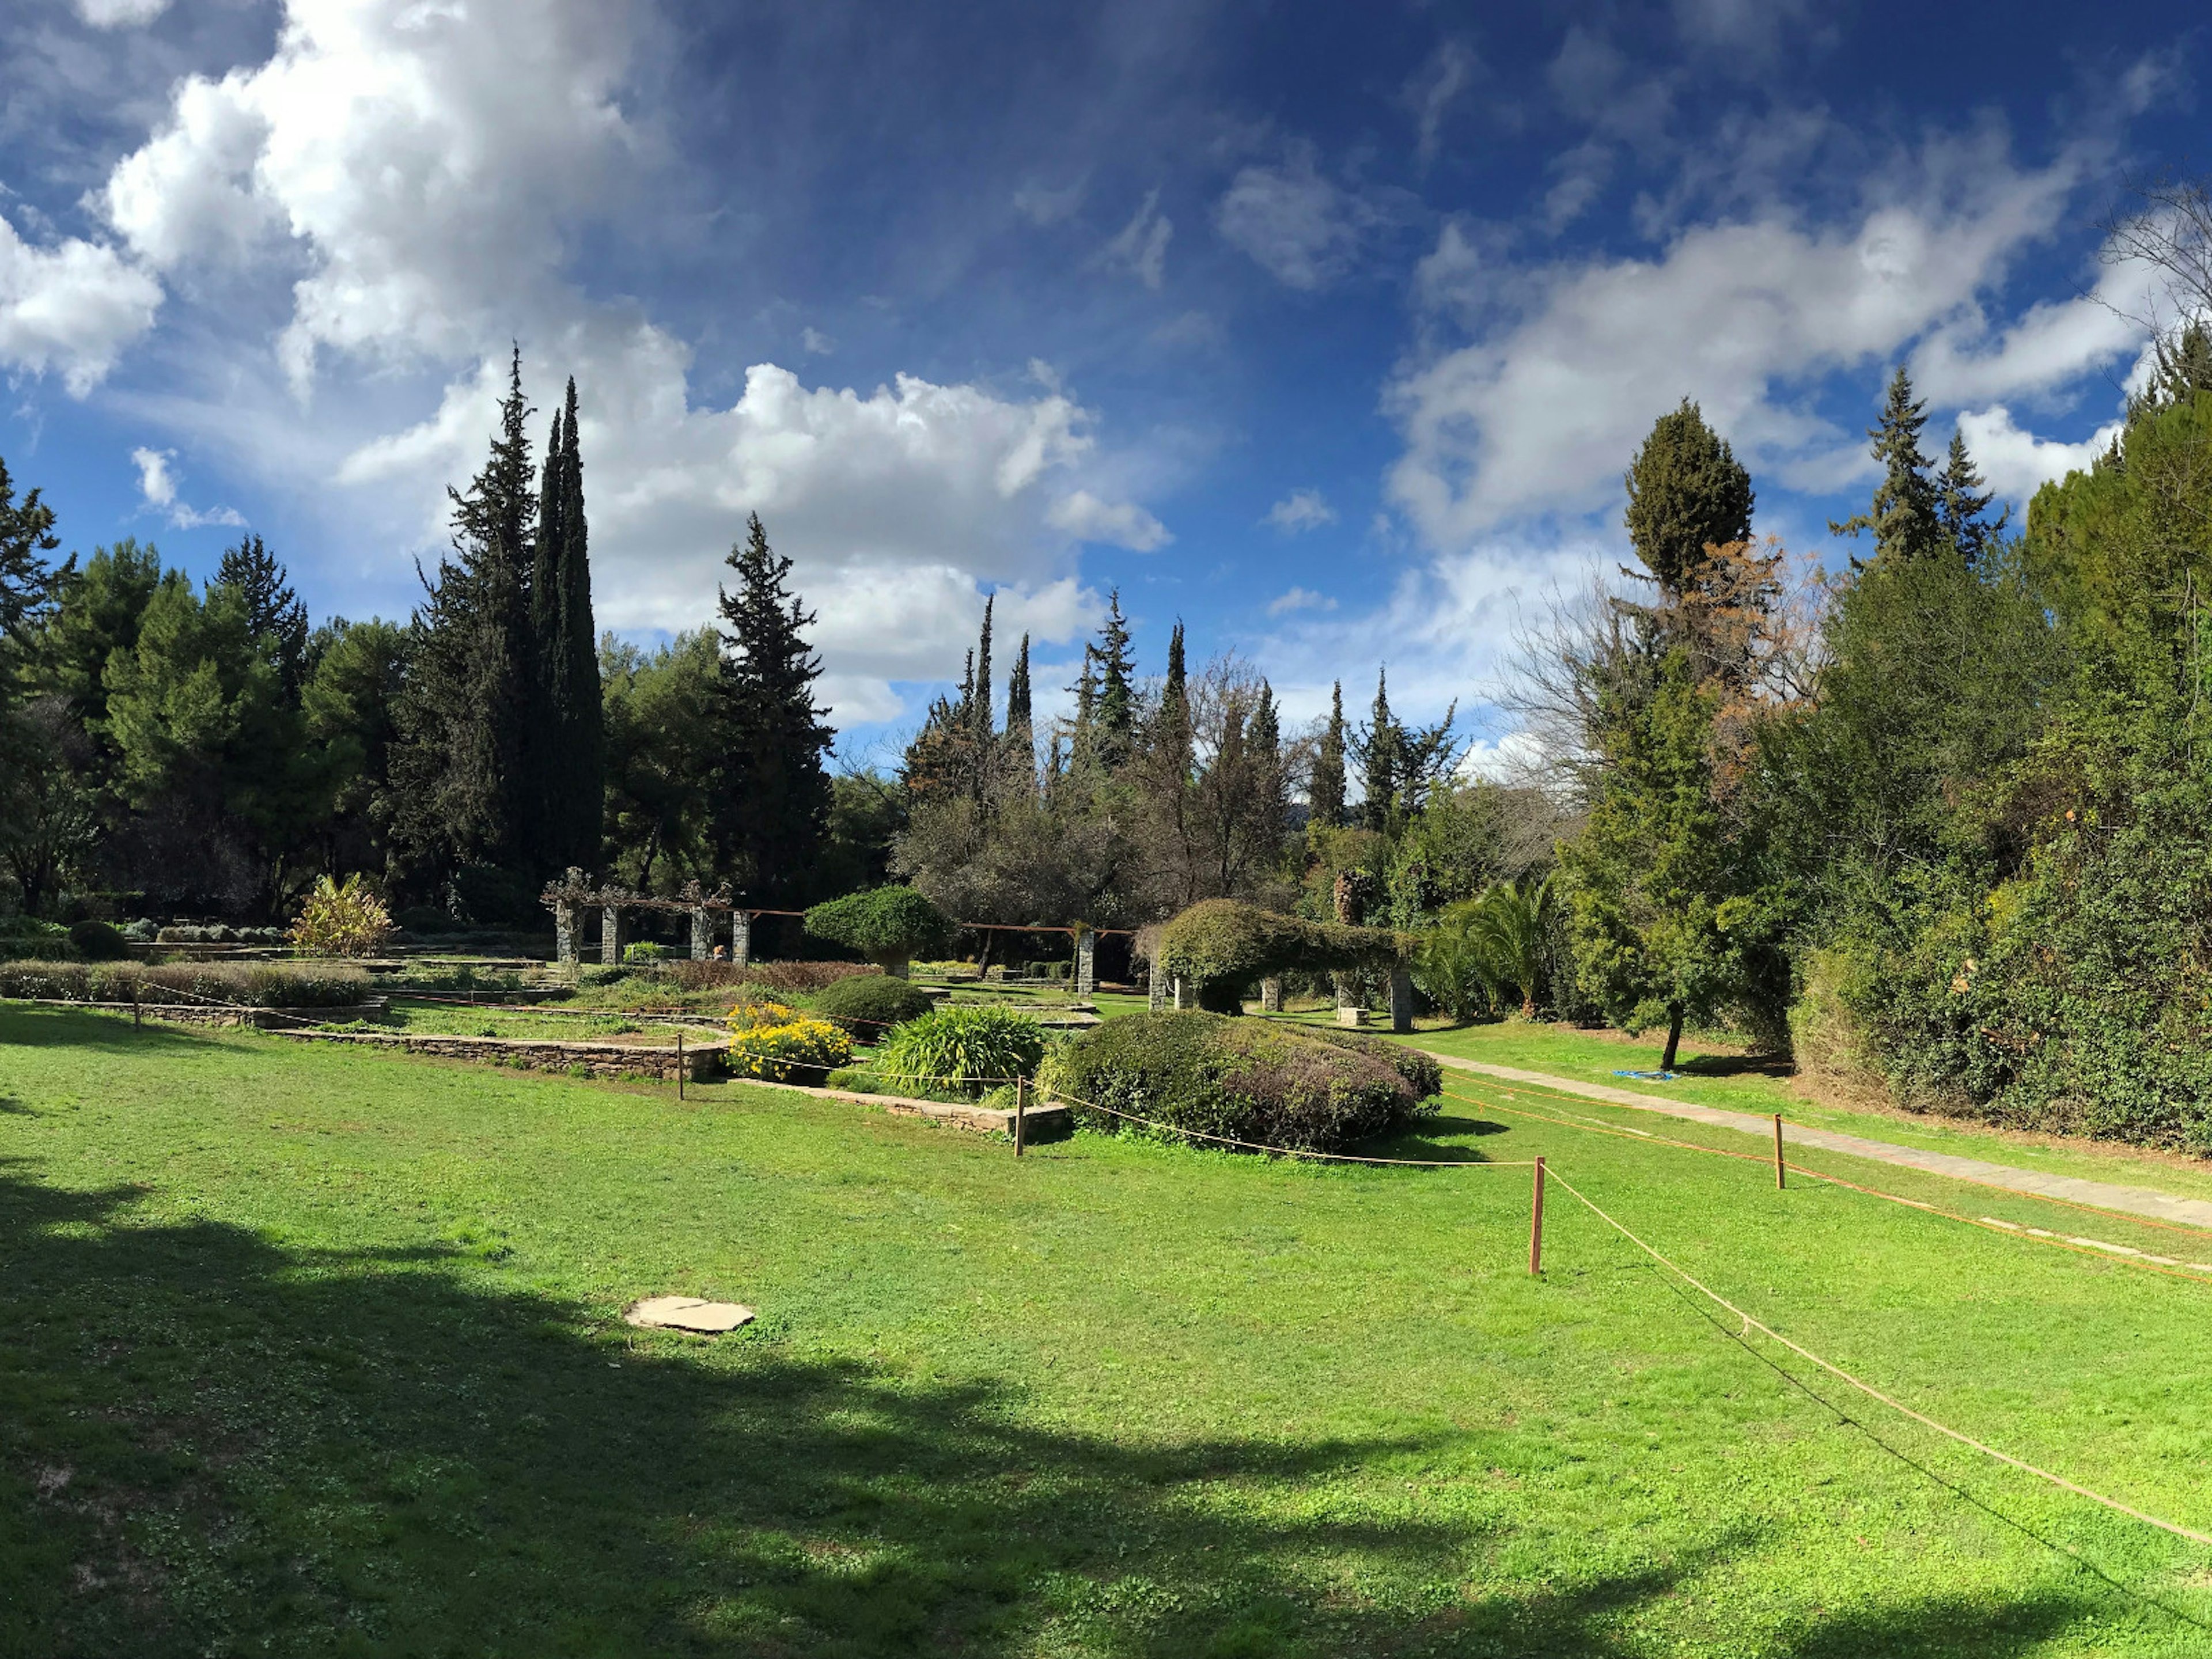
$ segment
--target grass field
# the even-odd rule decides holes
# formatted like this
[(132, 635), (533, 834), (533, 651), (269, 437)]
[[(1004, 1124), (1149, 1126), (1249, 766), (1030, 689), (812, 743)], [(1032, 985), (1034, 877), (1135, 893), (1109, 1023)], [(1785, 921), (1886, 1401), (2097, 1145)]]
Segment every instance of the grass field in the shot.
[[(1322, 1169), (1082, 1135), (1015, 1161), (1001, 1141), (769, 1090), (599, 1085), (59, 1011), (0, 1007), (0, 1654), (682, 1654), (1894, 1656), (2212, 1653), (2212, 1553), (2004, 1469), (1860, 1401), (1770, 1347), (1750, 1351), (1604, 1225), (1554, 1190), (1542, 1280), (1526, 1275), (1527, 1170)], [(1797, 1339), (1945, 1421), (2150, 1511), (2212, 1531), (2211, 1288), (2056, 1250), (1739, 1163), (1516, 1116), (1480, 1087), (1395, 1152), (1508, 1162), (1537, 1154), (1690, 1270)], [(718, 1341), (629, 1330), (620, 1308), (662, 1291), (733, 1297), (762, 1310), (756, 1327)], [(1886, 1168), (1875, 1185), (1984, 1214), (2078, 1228), (2078, 1215)], [(1584, 1120), (1652, 1124), (1582, 1103)]]

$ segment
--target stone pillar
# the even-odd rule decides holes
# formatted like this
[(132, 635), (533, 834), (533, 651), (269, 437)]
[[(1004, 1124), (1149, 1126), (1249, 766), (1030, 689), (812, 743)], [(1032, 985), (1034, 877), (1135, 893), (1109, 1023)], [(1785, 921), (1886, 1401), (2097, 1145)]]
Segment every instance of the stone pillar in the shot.
[(1149, 964), (1148, 977), (1148, 998), (1150, 1012), (1160, 1012), (1168, 1006), (1169, 985), (1167, 977), (1164, 975), (1156, 958)]
[(732, 911), (731, 961), (739, 969), (750, 964), (751, 916), (745, 909), (739, 908)]
[(1074, 996), (1078, 1000), (1089, 1000), (1096, 991), (1095, 952), (1097, 936), (1094, 931), (1085, 927), (1078, 928), (1075, 941), (1075, 973)]
[(1172, 1006), (1176, 1011), (1182, 1011), (1186, 1006), (1186, 981), (1182, 975), (1176, 975), (1172, 981)]
[(1413, 1029), (1413, 989), (1408, 968), (1401, 963), (1392, 968), (1389, 983), (1389, 1009), (1392, 1031), (1398, 1034), (1410, 1034)]
[(1364, 1013), (1360, 994), (1360, 978), (1356, 971), (1339, 971), (1334, 976), (1337, 1003), (1337, 1022), (1340, 1026), (1357, 1027), (1364, 1024)]
[(555, 912), (557, 962), (565, 968), (573, 969), (578, 964), (577, 912), (574, 901), (562, 897), (556, 902)]
[(609, 904), (603, 907), (602, 959), (605, 965), (616, 965), (621, 961), (621, 915), (618, 906)]
[(1279, 975), (1265, 977), (1261, 982), (1261, 1006), (1262, 1012), (1279, 1014), (1283, 1010), (1283, 984)]

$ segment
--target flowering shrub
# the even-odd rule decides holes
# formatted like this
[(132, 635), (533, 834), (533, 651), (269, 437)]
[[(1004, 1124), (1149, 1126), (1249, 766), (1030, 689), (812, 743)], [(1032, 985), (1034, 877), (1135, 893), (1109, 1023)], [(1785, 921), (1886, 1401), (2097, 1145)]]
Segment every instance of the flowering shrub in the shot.
[(762, 1079), (769, 1081), (819, 1084), (830, 1072), (846, 1064), (851, 1058), (854, 1044), (838, 1026), (819, 1019), (795, 1018), (784, 1024), (737, 1028), (733, 1031), (728, 1063), (734, 1076)]
[(338, 957), (364, 957), (379, 948), (394, 930), (391, 916), (374, 894), (365, 887), (357, 872), (340, 884), (326, 875), (317, 880), (288, 937), (297, 949), (312, 954)]
[(778, 1002), (767, 1000), (755, 1001), (740, 1001), (730, 1009), (729, 1021), (734, 1031), (741, 1032), (755, 1029), (790, 1024), (801, 1017), (793, 1006)]

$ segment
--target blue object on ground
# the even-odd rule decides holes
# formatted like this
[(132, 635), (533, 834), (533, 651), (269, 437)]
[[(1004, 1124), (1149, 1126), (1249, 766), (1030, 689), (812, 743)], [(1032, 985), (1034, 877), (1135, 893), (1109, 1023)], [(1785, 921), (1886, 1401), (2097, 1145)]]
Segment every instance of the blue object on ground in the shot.
[(1679, 1073), (1668, 1071), (1649, 1072), (1628, 1070), (1617, 1070), (1612, 1074), (1621, 1077), (1641, 1079), (1669, 1081), (1677, 1079)]

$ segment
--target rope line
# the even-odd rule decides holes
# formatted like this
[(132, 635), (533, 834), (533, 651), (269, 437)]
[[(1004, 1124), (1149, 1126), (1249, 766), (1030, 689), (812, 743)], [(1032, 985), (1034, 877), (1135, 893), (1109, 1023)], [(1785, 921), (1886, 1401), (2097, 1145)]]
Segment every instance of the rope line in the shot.
[(1373, 1158), (1271, 1146), (1161, 1123), (1077, 1097), (1054, 1094), (1053, 1097), (1176, 1136), (1195, 1139), (1285, 1157), (1303, 1158), (1316, 1161), (1403, 1167), (1456, 1169), (1478, 1168), (1488, 1169), (1533, 1167), (1535, 1160), (1498, 1161), (1480, 1158), (1463, 1160), (1420, 1160)]
[(1911, 1407), (1783, 1334), (1714, 1291), (1609, 1214), (1555, 1170), (1552, 1177), (1589, 1209), (1650, 1257), (1722, 1309), (1739, 1318), (1747, 1330), (1755, 1329), (1824, 1370), (1896, 1412), (1984, 1455), (2131, 1518), (2197, 1543), (2212, 1546), (2211, 1535), (2147, 1513), (2008, 1454)]

